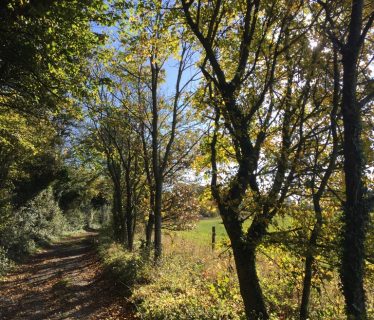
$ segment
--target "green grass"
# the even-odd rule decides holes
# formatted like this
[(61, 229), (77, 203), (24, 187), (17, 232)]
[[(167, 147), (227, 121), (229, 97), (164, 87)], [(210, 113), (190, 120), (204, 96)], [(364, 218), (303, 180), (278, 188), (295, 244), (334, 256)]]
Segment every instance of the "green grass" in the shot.
[(193, 240), (201, 244), (211, 245), (212, 231), (212, 227), (215, 226), (216, 230), (216, 242), (218, 242), (227, 239), (227, 235), (223, 225), (221, 217), (216, 217), (218, 218), (213, 218), (201, 219), (197, 224), (196, 228), (191, 230), (185, 231), (181, 231), (177, 232), (177, 234), (188, 240)]
[[(203, 245), (205, 244), (211, 246), (212, 231), (212, 227), (215, 226), (216, 230), (216, 242), (218, 243), (224, 241), (228, 239), (224, 226), (220, 217), (216, 217), (212, 218), (201, 219), (197, 224), (196, 228), (191, 230), (183, 231), (177, 231), (176, 234), (181, 237), (188, 240), (192, 240), (198, 243)], [(291, 226), (292, 222), (290, 217), (277, 217), (276, 221), (279, 227), (284, 230)], [(244, 224), (244, 228), (245, 227), (249, 226), (250, 222), (248, 219)], [(274, 226), (270, 225), (269, 230), (270, 232), (275, 231)]]

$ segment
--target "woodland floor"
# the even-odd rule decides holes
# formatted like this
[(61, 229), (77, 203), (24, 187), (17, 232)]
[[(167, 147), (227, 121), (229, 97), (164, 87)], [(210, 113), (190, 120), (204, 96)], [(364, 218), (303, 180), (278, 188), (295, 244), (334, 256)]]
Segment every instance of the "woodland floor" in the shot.
[(45, 320), (80, 319), (89, 320), (106, 319), (110, 320), (123, 319), (135, 319), (132, 313), (131, 308), (124, 298), (119, 295), (112, 280), (105, 275), (93, 246), (94, 233), (87, 233), (67, 238), (31, 258), (25, 263), (19, 266), (15, 271), (0, 282), (0, 320)]

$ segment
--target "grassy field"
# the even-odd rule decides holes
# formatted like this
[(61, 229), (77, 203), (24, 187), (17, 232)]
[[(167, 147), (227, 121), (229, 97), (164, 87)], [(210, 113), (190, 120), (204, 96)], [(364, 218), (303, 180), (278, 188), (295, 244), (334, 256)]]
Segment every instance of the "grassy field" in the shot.
[[(191, 230), (183, 231), (177, 231), (175, 234), (187, 240), (192, 240), (202, 245), (202, 244), (211, 245), (212, 233), (212, 227), (215, 226), (216, 230), (216, 243), (222, 242), (228, 239), (224, 226), (220, 217), (213, 218), (205, 218), (200, 220), (197, 224), (196, 228)], [(291, 217), (278, 217), (275, 221), (281, 229), (285, 230), (292, 225)], [(270, 225), (269, 230), (270, 232), (275, 231), (274, 225)], [(249, 226), (250, 222), (248, 219), (244, 224), (245, 227)]]
[(212, 218), (202, 219), (198, 222), (196, 228), (191, 230), (185, 231), (178, 231), (177, 234), (185, 239), (189, 240), (193, 240), (201, 244), (211, 245), (212, 231), (212, 227), (215, 226), (216, 230), (216, 241), (217, 243), (223, 240), (227, 239), (227, 235), (223, 225), (221, 217)]

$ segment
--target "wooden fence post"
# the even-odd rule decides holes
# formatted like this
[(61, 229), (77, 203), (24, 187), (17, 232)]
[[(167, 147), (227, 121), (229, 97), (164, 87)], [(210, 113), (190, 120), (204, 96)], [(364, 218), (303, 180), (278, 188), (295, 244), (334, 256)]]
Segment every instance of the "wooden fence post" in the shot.
[(212, 250), (216, 249), (215, 248), (216, 238), (216, 230), (215, 226), (212, 226)]

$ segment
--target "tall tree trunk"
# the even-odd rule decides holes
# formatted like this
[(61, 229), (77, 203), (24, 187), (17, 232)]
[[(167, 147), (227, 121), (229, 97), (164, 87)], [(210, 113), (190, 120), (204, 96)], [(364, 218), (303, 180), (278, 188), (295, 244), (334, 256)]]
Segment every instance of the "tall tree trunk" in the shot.
[[(337, 132), (337, 114), (339, 109), (340, 77), (340, 73), (338, 63), (338, 55), (337, 48), (334, 46), (333, 63), (333, 72), (334, 76), (333, 83), (333, 103), (330, 118), (330, 124), (332, 140), (332, 150), (329, 158), (328, 165), (324, 173), (318, 188), (315, 186), (315, 178), (317, 174), (319, 161), (317, 154), (315, 156), (315, 164), (313, 170), (314, 175), (312, 179), (313, 183), (313, 204), (316, 220), (310, 236), (306, 253), (306, 257), (304, 271), (303, 287), (302, 298), (300, 306), (300, 320), (305, 320), (309, 319), (309, 305), (312, 280), (313, 264), (315, 260), (315, 251), (317, 244), (317, 240), (321, 231), (323, 222), (322, 209), (320, 204), (321, 198), (325, 191), (328, 182), (335, 168), (339, 149), (339, 138)], [(314, 193), (314, 188), (318, 189)]]
[(154, 226), (155, 220), (153, 210), (153, 208), (151, 208), (151, 213), (150, 211), (146, 227), (146, 248), (150, 249), (152, 241), (153, 228)]
[(122, 196), (121, 187), (117, 184), (119, 183), (115, 183), (114, 188), (113, 202), (114, 206), (113, 210), (115, 211), (115, 215), (117, 218), (115, 222), (114, 220), (115, 225), (114, 227), (117, 233), (116, 237), (118, 242), (123, 243), (127, 243), (127, 234), (126, 221), (125, 216), (123, 211)]
[[(213, 196), (217, 202), (220, 214), (223, 220), (224, 226), (230, 239), (234, 257), (241, 295), (244, 303), (246, 316), (248, 320), (256, 320), (260, 319), (265, 320), (269, 319), (265, 304), (264, 298), (256, 270), (256, 248), (259, 241), (265, 234), (266, 228), (258, 227), (262, 223), (251, 226), (251, 229), (256, 229), (256, 232), (244, 235), (242, 228), (242, 223), (238, 213), (241, 212), (239, 208), (241, 204), (250, 179), (247, 174), (250, 172), (250, 155), (240, 163), (235, 183), (233, 183), (228, 194), (222, 197), (217, 186), (217, 159), (216, 146), (219, 127), (220, 110), (216, 107), (215, 127), (211, 145), (211, 157), (212, 173), (211, 188)], [(235, 102), (231, 99), (232, 106)], [(245, 130), (241, 130), (243, 135)], [(252, 149), (246, 149), (247, 152)]]
[(134, 230), (134, 219), (132, 203), (132, 197), (131, 193), (127, 193), (126, 206), (126, 225), (127, 247), (130, 252), (133, 250)]
[(161, 230), (162, 226), (162, 217), (161, 213), (162, 205), (162, 181), (160, 181), (155, 183), (155, 197), (154, 214), (155, 222), (154, 227), (155, 255), (155, 259), (156, 261), (161, 257), (162, 253), (162, 234)]
[(234, 256), (240, 288), (241, 295), (243, 299), (247, 320), (265, 320), (269, 318), (266, 308), (262, 291), (256, 269), (256, 250), (255, 246), (252, 247), (245, 243), (241, 243), (233, 247)]
[(130, 175), (131, 165), (131, 159), (129, 156), (127, 166), (125, 171), (126, 191), (126, 210), (125, 214), (126, 218), (127, 242), (127, 247), (129, 251), (133, 251), (133, 241), (134, 237), (133, 230), (134, 230), (133, 225), (134, 220), (133, 211), (133, 194), (131, 188), (131, 179)]
[(133, 250), (134, 232), (134, 221), (132, 213), (127, 215), (127, 244), (128, 250), (131, 252)]
[(315, 250), (317, 243), (317, 239), (320, 233), (322, 225), (322, 212), (319, 201), (315, 196), (313, 200), (314, 205), (314, 209), (316, 217), (316, 221), (315, 223), (309, 239), (304, 269), (304, 274), (303, 285), (302, 298), (300, 306), (300, 320), (305, 320), (309, 319), (309, 305), (311, 288), (313, 268), (313, 264), (315, 260)]
[(155, 221), (154, 212), (154, 191), (152, 190), (150, 190), (150, 210), (148, 219), (146, 227), (146, 245), (147, 249), (150, 249), (152, 241), (152, 237), (153, 229)]
[[(242, 224), (233, 218), (239, 210), (238, 206), (232, 205), (224, 207), (221, 203), (219, 206), (224, 225), (230, 239), (234, 257), (241, 295), (243, 300), (247, 320), (265, 320), (269, 319), (262, 290), (257, 273), (256, 266), (256, 252), (257, 246), (265, 234), (266, 227), (262, 222), (256, 223), (251, 228), (252, 230), (256, 229), (256, 232), (244, 235), (242, 229)], [(236, 198), (232, 203), (239, 203)]]
[(114, 190), (113, 195), (112, 212), (113, 222), (114, 238), (116, 241), (120, 241), (120, 219), (118, 210), (118, 206), (116, 193)]
[[(220, 210), (226, 230), (231, 242), (239, 282), (240, 290), (245, 309), (246, 317), (249, 320), (265, 320), (270, 319), (266, 308), (264, 296), (262, 291), (256, 268), (256, 252), (257, 246), (261, 241), (266, 233), (266, 224), (261, 220), (254, 221), (250, 229), (251, 231), (244, 235), (241, 223), (232, 219), (239, 210), (239, 206), (232, 205), (225, 208), (221, 204)], [(237, 201), (232, 199), (232, 203), (241, 203)]]
[(356, 98), (357, 78), (357, 73), (359, 54), (361, 47), (361, 37), (363, 6), (363, 0), (352, 1), (351, 21), (349, 27), (349, 32), (347, 44), (342, 48), (343, 78), (343, 86), (342, 109), (344, 132), (343, 150), (344, 152), (344, 170), (345, 176), (346, 198), (344, 209), (344, 228), (342, 238), (343, 249), (341, 267), (341, 277), (346, 305), (346, 311), (349, 319), (361, 320), (367, 319), (365, 301), (365, 295), (363, 283), (364, 275), (364, 264), (365, 250), (364, 246), (368, 217), (368, 212), (364, 202), (364, 188), (362, 174), (364, 163), (364, 159), (362, 151), (361, 132), (361, 110)]
[(109, 153), (107, 153), (107, 165), (113, 185), (113, 203), (112, 207), (114, 236), (116, 240), (121, 243), (127, 243), (127, 231), (125, 217), (123, 210), (122, 196), (123, 196), (122, 188), (121, 183), (121, 168), (119, 164), (114, 161), (111, 157)]
[(162, 197), (162, 183), (163, 185), (162, 176), (162, 170), (160, 161), (159, 130), (159, 124), (158, 117), (159, 119), (158, 98), (157, 93), (158, 95), (159, 68), (156, 61), (158, 56), (154, 55), (150, 60), (152, 79), (151, 89), (152, 97), (152, 163), (154, 182), (154, 197), (155, 195), (154, 204), (154, 210), (153, 210), (155, 222), (154, 225), (154, 231), (155, 239), (154, 237), (155, 257), (156, 262), (161, 256), (162, 252), (162, 242), (161, 235), (162, 219), (161, 215)]

